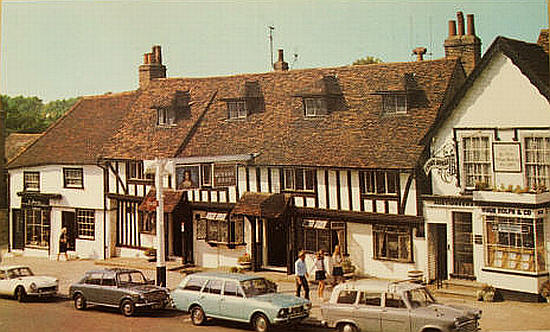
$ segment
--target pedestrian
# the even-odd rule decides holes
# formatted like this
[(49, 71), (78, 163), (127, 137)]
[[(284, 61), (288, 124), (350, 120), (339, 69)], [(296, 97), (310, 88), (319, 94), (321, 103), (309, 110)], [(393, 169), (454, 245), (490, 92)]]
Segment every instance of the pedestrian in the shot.
[(301, 290), (303, 286), (305, 298), (309, 300), (309, 287), (307, 277), (308, 277), (307, 268), (305, 262), (305, 257), (306, 255), (304, 250), (301, 250), (298, 255), (298, 258), (295, 263), (295, 268), (296, 290), (296, 297), (300, 297)]
[(61, 233), (59, 237), (59, 249), (57, 257), (57, 261), (59, 261), (59, 257), (62, 252), (65, 256), (66, 261), (68, 261), (69, 260), (67, 252), (67, 241), (68, 243), (67, 235), (67, 231), (66, 227), (64, 227), (61, 229)]
[(312, 268), (314, 270), (315, 274), (315, 280), (319, 283), (318, 292), (318, 296), (320, 301), (324, 301), (324, 292), (326, 276), (326, 272), (324, 260), (324, 252), (321, 248), (321, 250), (319, 250), (314, 260), (314, 262)]
[(335, 284), (337, 284), (345, 281), (343, 275), (343, 270), (342, 266), (343, 258), (339, 245), (336, 245), (332, 256), (332, 275), (334, 279)]

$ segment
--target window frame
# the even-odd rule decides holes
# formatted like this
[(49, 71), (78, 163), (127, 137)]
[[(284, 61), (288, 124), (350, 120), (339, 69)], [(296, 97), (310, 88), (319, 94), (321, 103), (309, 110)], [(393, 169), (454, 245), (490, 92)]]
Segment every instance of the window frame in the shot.
[(382, 94), (382, 114), (391, 116), (392, 115), (396, 115), (407, 114), (409, 109), (409, 102), (407, 94), (394, 93)]
[[(63, 168), (63, 176), (64, 188), (69, 189), (84, 189), (84, 173), (83, 168)], [(75, 172), (79, 173), (79, 177), (77, 177), (73, 178), (80, 182), (81, 183), (73, 185), (69, 184), (69, 180), (70, 180), (67, 174), (71, 172)]]
[[(301, 239), (299, 239), (304, 250), (308, 252), (315, 253), (322, 249), (328, 254), (332, 255), (334, 246), (339, 245), (342, 253), (347, 254), (347, 224), (342, 221), (335, 221), (315, 219), (303, 219), (301, 226)], [(328, 241), (329, 247), (320, 244), (320, 238)], [(311, 240), (312, 233), (314, 237), (314, 248), (311, 248), (309, 240)]]
[[(361, 194), (366, 195), (386, 195), (397, 196), (399, 192), (400, 188), (400, 173), (396, 171), (364, 170), (359, 172), (360, 180), (360, 186)], [(390, 181), (393, 177), (393, 193), (390, 189)], [(380, 183), (378, 183), (383, 180), (383, 189)], [(383, 175), (383, 179), (379, 178)]]
[(157, 126), (161, 127), (166, 126), (174, 126), (176, 123), (176, 118), (175, 111), (171, 108), (164, 107), (160, 107), (156, 109), (156, 122)]
[[(25, 247), (49, 248), (51, 229), (51, 213), (50, 209), (38, 208), (23, 208), (22, 211), (22, 217), (24, 222), (25, 232)], [(36, 233), (38, 233), (39, 241), (30, 241), (28, 237), (29, 233), (29, 229), (34, 237)], [(38, 216), (40, 220), (36, 220)], [(28, 221), (32, 219), (31, 223)], [(28, 217), (32, 216), (32, 218)]]
[(244, 119), (248, 116), (248, 106), (246, 101), (244, 100), (229, 100), (231, 101), (226, 101), (227, 113), (227, 119), (229, 120)]
[[(223, 214), (217, 214), (216, 218), (212, 217), (208, 218), (208, 216), (202, 216), (199, 218), (195, 218), (197, 231), (195, 237), (196, 240), (203, 240), (212, 245), (222, 244), (223, 245), (232, 246), (245, 245), (245, 231), (244, 218), (237, 216), (231, 216)], [(199, 229), (200, 226), (202, 231), (204, 228), (204, 235)], [(221, 215), (226, 215), (222, 220)]]
[(325, 97), (312, 96), (302, 97), (304, 116), (307, 118), (311, 118), (321, 116), (328, 115), (328, 105), (327, 101)]
[[(308, 192), (310, 193), (315, 192), (316, 182), (316, 169), (306, 168), (283, 168), (283, 191)], [(308, 178), (311, 176), (311, 179)]]
[[(538, 188), (550, 189), (550, 136), (544, 135), (537, 135), (534, 134), (523, 137), (523, 147), (524, 151), (523, 156), (523, 161), (525, 172), (525, 181), (526, 187), (535, 190)], [(541, 150), (539, 147), (531, 148), (528, 142), (530, 140), (542, 140), (543, 146)], [(540, 158), (533, 158), (529, 153), (534, 151), (535, 156), (543, 155), (542, 160), (537, 160)], [(538, 175), (530, 175), (532, 168), (535, 168)], [(545, 173), (545, 175), (540, 175), (541, 173)], [(537, 159), (531, 162), (532, 159)], [(542, 179), (542, 183), (540, 183)]]
[[(40, 191), (40, 172), (34, 171), (24, 171), (23, 174), (23, 187), (24, 191)], [(34, 181), (29, 181), (31, 176), (36, 176), (38, 180)], [(37, 186), (32, 186), (29, 184), (34, 184)]]
[[(492, 186), (494, 182), (492, 141), (490, 133), (478, 133), (473, 135), (460, 135), (460, 166), (462, 186), (465, 190), (476, 190), (476, 183), (483, 184), (483, 186)], [(466, 140), (472, 140), (472, 143), (468, 146), (473, 146), (472, 151), (468, 153)], [(479, 160), (482, 148), (486, 150), (485, 154), (486, 160)], [(474, 158), (477, 150), (478, 160), (470, 160), (470, 158)], [(477, 147), (475, 145), (474, 140), (481, 140)], [(468, 171), (471, 168), (479, 170), (472, 173)], [(481, 141), (486, 142), (485, 148), (481, 146)], [(487, 173), (480, 172), (479, 169), (486, 169)], [(473, 178), (473, 183), (469, 183), (469, 178)], [(483, 182), (483, 178), (487, 178), (487, 183)]]
[[(375, 224), (372, 229), (373, 237), (373, 259), (384, 261), (392, 261), (408, 263), (414, 263), (413, 250), (413, 231), (412, 227), (400, 225), (379, 225)], [(403, 248), (401, 244), (402, 238), (406, 238), (408, 242), (406, 247), (407, 249), (407, 257), (402, 257), (401, 252)], [(397, 257), (391, 257), (390, 252), (390, 246), (396, 246), (397, 250)], [(389, 236), (397, 236), (397, 244), (391, 245)], [(385, 236), (380, 244), (379, 236)], [(382, 248), (378, 247), (382, 245)]]
[(77, 230), (76, 234), (78, 239), (87, 240), (95, 240), (95, 230), (96, 226), (95, 209), (88, 209), (76, 208), (75, 211), (75, 221), (77, 226)]

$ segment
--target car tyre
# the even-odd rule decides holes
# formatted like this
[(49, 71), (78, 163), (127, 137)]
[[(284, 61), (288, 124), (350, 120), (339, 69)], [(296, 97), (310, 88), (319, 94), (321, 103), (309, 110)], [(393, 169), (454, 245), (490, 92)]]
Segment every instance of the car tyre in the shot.
[(15, 290), (14, 296), (17, 301), (20, 302), (24, 302), (26, 299), (26, 294), (25, 290), (22, 286), (18, 286)]
[(191, 320), (194, 325), (202, 325), (205, 323), (206, 319), (205, 313), (201, 307), (197, 305), (197, 306), (192, 307), (190, 311)]
[(135, 306), (133, 302), (132, 301), (127, 299), (123, 301), (120, 308), (122, 313), (124, 316), (128, 317), (132, 316), (135, 312)]
[(356, 327), (353, 324), (349, 323), (346, 323), (339, 325), (339, 329), (338, 327), (339, 332), (356, 332), (358, 331)]
[(74, 296), (74, 305), (75, 309), (80, 310), (82, 310), (86, 309), (87, 305), (87, 303), (85, 297), (81, 294), (79, 293)]
[(252, 323), (253, 327), (256, 332), (265, 332), (269, 331), (270, 327), (269, 321), (268, 320), (266, 316), (262, 314), (256, 314), (253, 318)]

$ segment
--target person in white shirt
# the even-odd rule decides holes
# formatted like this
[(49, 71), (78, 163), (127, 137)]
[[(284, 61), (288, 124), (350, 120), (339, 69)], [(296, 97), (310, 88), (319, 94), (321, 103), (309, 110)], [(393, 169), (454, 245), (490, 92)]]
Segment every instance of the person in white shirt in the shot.
[(298, 258), (295, 263), (295, 268), (296, 290), (296, 296), (300, 298), (301, 289), (303, 286), (305, 298), (309, 300), (309, 287), (307, 277), (308, 277), (307, 268), (305, 262), (305, 255), (306, 257), (305, 251), (301, 250), (298, 255)]
[(343, 271), (342, 263), (343, 261), (343, 257), (338, 244), (337, 246), (336, 244), (332, 257), (332, 275), (336, 284), (341, 283), (339, 282), (344, 282)]
[(326, 278), (326, 271), (324, 259), (324, 252), (321, 248), (317, 254), (314, 260), (312, 268), (314, 270), (315, 274), (315, 280), (319, 282), (318, 294), (320, 301), (324, 301), (323, 295), (324, 295), (325, 282)]

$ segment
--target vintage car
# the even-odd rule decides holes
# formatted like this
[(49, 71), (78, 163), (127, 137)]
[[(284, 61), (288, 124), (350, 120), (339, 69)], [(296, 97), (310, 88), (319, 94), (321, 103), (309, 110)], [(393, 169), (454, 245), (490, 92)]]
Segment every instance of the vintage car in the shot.
[(5, 295), (13, 295), (18, 301), (23, 302), (28, 296), (45, 297), (52, 297), (56, 295), (58, 291), (58, 279), (52, 277), (42, 276), (35, 276), (28, 266), (17, 265), (19, 266), (0, 266), (0, 294)]
[(153, 280), (148, 280), (141, 271), (132, 269), (111, 268), (102, 270), (88, 271), (80, 281), (70, 286), (69, 293), (71, 297), (74, 301), (74, 305), (77, 310), (84, 310), (89, 304), (119, 308), (122, 313), (126, 316), (132, 316), (137, 308), (152, 308), (159, 309), (163, 308), (170, 303), (169, 291), (166, 288), (155, 286)]
[(433, 332), (478, 331), (481, 311), (470, 307), (440, 304), (432, 296), (425, 286), (408, 281), (394, 282), (378, 280), (359, 280), (338, 285), (334, 289), (328, 302), (321, 305), (322, 322), (329, 327), (335, 327), (342, 332), (386, 332), (390, 331), (411, 332)]
[(186, 277), (172, 293), (172, 297), (176, 309), (190, 312), (193, 324), (200, 325), (204, 323), (208, 317), (250, 323), (257, 332), (265, 332), (273, 325), (284, 325), (296, 323), (309, 316), (311, 301), (287, 294), (277, 293), (275, 284), (261, 277), (235, 273), (196, 273)]

